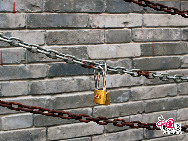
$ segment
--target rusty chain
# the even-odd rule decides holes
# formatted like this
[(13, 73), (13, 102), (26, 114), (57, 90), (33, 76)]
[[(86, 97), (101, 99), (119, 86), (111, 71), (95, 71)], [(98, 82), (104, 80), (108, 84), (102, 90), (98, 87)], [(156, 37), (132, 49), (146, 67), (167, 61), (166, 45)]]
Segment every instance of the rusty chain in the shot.
[[(74, 56), (67, 54), (60, 53), (57, 51), (49, 49), (46, 49), (34, 44), (30, 44), (26, 43), (19, 39), (14, 37), (10, 37), (3, 36), (0, 32), (0, 41), (3, 41), (8, 43), (13, 46), (20, 47), (18, 46), (25, 48), (31, 52), (36, 53), (40, 53), (44, 54), (48, 57), (54, 59), (58, 59), (56, 58), (62, 59), (67, 63), (73, 64), (74, 63), (80, 64), (82, 67), (90, 69), (92, 68), (98, 71), (102, 71), (101, 67), (104, 66), (104, 62), (100, 61), (93, 62), (93, 61), (88, 60), (84, 60), (77, 58)], [(151, 71), (143, 71), (139, 69), (127, 69), (124, 67), (114, 67), (107, 65), (107, 71), (111, 72), (109, 73), (121, 74), (121, 75), (126, 73), (134, 77), (137, 77), (144, 76), (148, 79), (153, 79), (157, 77), (161, 80), (163, 81), (167, 81), (170, 79), (174, 80), (176, 82), (180, 82), (187, 81), (188, 83), (188, 77), (183, 77), (183, 75), (177, 74), (173, 76), (171, 76), (167, 73), (159, 73)], [(90, 65), (86, 65), (87, 62)]]
[[(35, 114), (41, 114), (47, 116), (58, 117), (64, 119), (69, 119), (67, 120), (73, 119), (81, 121), (79, 122), (83, 122), (87, 123), (92, 121), (95, 122), (100, 125), (106, 125), (110, 123), (113, 123), (113, 125), (119, 127), (128, 126), (131, 128), (145, 128), (149, 130), (159, 130), (161, 129), (156, 126), (156, 123), (143, 123), (139, 121), (135, 121), (127, 122), (123, 119), (114, 119), (113, 121), (108, 119), (107, 117), (101, 117), (101, 116), (94, 118), (88, 115), (84, 114), (71, 114), (70, 112), (55, 110), (51, 110), (46, 108), (42, 108), (37, 106), (29, 106), (25, 105), (15, 102), (9, 102), (1, 101), (0, 99), (0, 106), (5, 107), (6, 107), (12, 110), (29, 112)], [(184, 125), (186, 126), (181, 126), (181, 131), (188, 132), (188, 125)]]
[(177, 14), (180, 15), (185, 18), (188, 18), (188, 10), (183, 10), (185, 11), (178, 10), (178, 9), (173, 7), (169, 7), (159, 3), (154, 3), (148, 0), (137, 0), (139, 1), (133, 0), (123, 0), (126, 2), (132, 2), (144, 7), (149, 7), (154, 9), (158, 11), (163, 11), (173, 15)]

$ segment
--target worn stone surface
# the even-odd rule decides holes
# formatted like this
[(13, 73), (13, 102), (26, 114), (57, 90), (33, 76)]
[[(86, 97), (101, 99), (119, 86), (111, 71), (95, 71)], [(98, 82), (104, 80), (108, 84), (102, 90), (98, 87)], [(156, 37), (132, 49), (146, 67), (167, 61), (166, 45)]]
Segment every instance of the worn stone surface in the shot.
[(187, 68), (188, 66), (188, 55), (185, 55), (181, 57), (181, 68)]
[(9, 131), (0, 131), (1, 141), (12, 141), (10, 140), (19, 141), (40, 141), (38, 140), (42, 141), (46, 141), (46, 129), (44, 128), (32, 128), (28, 129), (17, 130)]
[(131, 30), (106, 30), (105, 35), (105, 42), (108, 43), (126, 43), (131, 41), (130, 34), (131, 34)]
[(68, 0), (52, 0), (54, 1), (49, 0), (45, 0), (44, 3), (44, 11), (49, 12), (63, 12), (67, 13), (68, 12), (74, 12), (72, 13), (77, 12), (77, 13), (82, 12), (87, 12), (91, 13), (95, 12), (93, 13), (103, 12), (105, 8), (105, 5), (103, 0), (86, 0), (88, 1), (82, 0), (76, 0), (72, 1)]
[(91, 81), (93, 78), (85, 76), (84, 77), (82, 76), (79, 77), (65, 78), (61, 78), (50, 80), (31, 81), (29, 85), (30, 89), (29, 94), (52, 94), (57, 93), (68, 92), (81, 91), (94, 89), (94, 81)]
[(77, 138), (73, 139), (59, 140), (62, 141), (92, 141), (91, 138), (92, 137), (85, 137), (81, 138)]
[(183, 95), (184, 95), (188, 94), (187, 88), (188, 90), (188, 84), (186, 83), (180, 83), (182, 84), (178, 84), (178, 94)]
[(1, 97), (8, 96), (18, 96), (27, 95), (28, 93), (28, 82), (26, 81), (17, 81), (15, 82), (1, 82), (0, 85), (0, 95)]
[(143, 58), (133, 59), (133, 66), (134, 68), (138, 68), (142, 70), (161, 70), (172, 69), (176, 69), (180, 67), (181, 66), (180, 57), (155, 57), (153, 58)]
[(187, 41), (188, 39), (188, 28), (184, 28), (182, 29), (181, 30), (181, 36), (182, 34), (181, 38), (182, 40)]
[(6, 80), (17, 79), (21, 79), (38, 78), (42, 78), (46, 77), (47, 69), (47, 65), (43, 64), (38, 64), (40, 65), (25, 65), (13, 66), (15, 65), (11, 66), (5, 66), (1, 68), (0, 73), (0, 80)]
[(174, 110), (184, 108), (186, 108), (188, 104), (186, 101), (187, 99), (187, 97), (176, 97), (174, 98), (167, 98), (155, 100), (149, 100), (144, 102), (146, 102), (145, 107), (145, 111), (146, 113), (151, 112), (163, 111), (170, 110)]
[[(104, 129), (104, 127), (95, 123), (75, 123), (77, 124), (73, 124), (58, 126), (48, 128), (48, 139), (50, 140), (65, 139), (72, 138), (91, 135), (102, 134)], [(82, 132), (79, 131), (81, 130)]]
[(112, 58), (112, 59), (116, 58), (133, 57), (139, 56), (141, 55), (140, 44), (134, 44), (131, 43), (127, 44), (123, 44), (119, 45), (115, 44), (111, 45), (99, 45), (97, 46), (91, 45), (87, 47), (88, 54), (91, 59), (107, 59)]
[(30, 28), (54, 28), (71, 27), (86, 27), (88, 24), (88, 15), (78, 14), (29, 14), (27, 18), (27, 27)]
[(3, 31), (1, 32), (0, 30), (0, 34), (1, 33), (5, 36), (10, 37), (14, 37), (18, 38), (23, 41), (30, 44), (44, 45), (45, 41), (45, 32), (40, 30), (34, 31), (25, 31), (19, 30), (21, 31), (5, 31), (7, 32)]
[(33, 126), (33, 116), (30, 112), (30, 114), (26, 113), (27, 114), (20, 114), (8, 116), (3, 116), (0, 118), (1, 124), (0, 123), (1, 127), (1, 130), (8, 130), (17, 129), (24, 128), (28, 128)]
[[(181, 43), (182, 42), (178, 42), (176, 43), (151, 43), (153, 44), (149, 43), (145, 43), (140, 45), (141, 51), (141, 55), (144, 56), (157, 56), (172, 55), (187, 54), (188, 52), (188, 44), (183, 42)], [(154, 53), (153, 51), (154, 49)]]
[(131, 88), (130, 100), (142, 100), (147, 99), (160, 98), (170, 96), (176, 96), (177, 94), (177, 86), (174, 84), (169, 84), (171, 85), (155, 86), (146, 86)]
[(106, 4), (107, 8), (106, 7), (106, 12), (111, 13), (128, 13), (133, 12), (133, 6), (135, 5), (129, 2), (125, 2), (122, 0), (106, 0)]
[(169, 29), (165, 28), (157, 28), (159, 29), (153, 28), (143, 28), (141, 29), (132, 29), (132, 40), (136, 42), (140, 42), (140, 41), (144, 42), (148, 41), (146, 42), (154, 42), (158, 41), (156, 42), (163, 41), (177, 41), (181, 40), (180, 31), (180, 29), (176, 28)]
[(82, 67), (80, 64), (67, 64), (57, 63), (56, 64), (52, 64), (48, 65), (50, 66), (48, 74), (49, 77), (62, 76), (69, 76), (78, 75), (93, 74), (93, 69), (90, 69)]
[(92, 140), (95, 141), (110, 141), (108, 140), (113, 141), (111, 140), (121, 141), (126, 139), (127, 140), (142, 140), (143, 138), (143, 129), (131, 129), (131, 130), (119, 132), (114, 133), (106, 134), (101, 135), (92, 137)]
[(141, 27), (142, 25), (142, 16), (139, 14), (123, 14), (121, 15), (117, 14), (119, 15), (114, 14), (111, 14), (107, 15), (90, 15), (89, 22), (89, 26), (93, 28), (115, 28), (119, 27), (117, 28), (132, 27)]
[(185, 109), (178, 109), (177, 112), (177, 120), (179, 121), (182, 120), (180, 121), (185, 120), (183, 121), (187, 120), (188, 120), (188, 108), (183, 108)]
[(0, 29), (13, 29), (17, 28), (18, 29), (25, 28), (26, 25), (25, 14), (20, 14), (22, 13), (18, 14), (14, 14), (10, 13), (4, 14), (5, 13), (0, 13)]
[(104, 116), (110, 118), (114, 117), (113, 118), (121, 116), (132, 115), (139, 113), (142, 113), (144, 110), (144, 106), (143, 102), (129, 102), (125, 104), (117, 104), (109, 105), (108, 107), (102, 106), (95, 107), (93, 111), (94, 116)]
[[(188, 21), (188, 19), (186, 18), (181, 17), (183, 16), (177, 15), (173, 15), (173, 16), (169, 14), (144, 14), (144, 20), (143, 18), (144, 24), (142, 25), (149, 27), (153, 27), (153, 26), (157, 27), (161, 27), (170, 26), (170, 27), (175, 26), (186, 26)], [(177, 34), (179, 33), (174, 33)]]
[(7, 1), (2, 0), (1, 2), (0, 0), (0, 5), (4, 5), (0, 7), (0, 12), (13, 12), (13, 5), (15, 1), (15, 12), (42, 12), (42, 10), (43, 0), (18, 0), (14, 1), (10, 0), (5, 0)]
[(4, 65), (9, 64), (15, 64), (26, 63), (26, 58), (25, 49), (21, 48), (19, 49), (0, 49), (0, 52), (2, 52), (2, 61)]
[(104, 31), (98, 30), (63, 30), (61, 31), (51, 31), (47, 32), (47, 34), (46, 38), (47, 44), (52, 45), (57, 45), (74, 44), (95, 44), (104, 43)]

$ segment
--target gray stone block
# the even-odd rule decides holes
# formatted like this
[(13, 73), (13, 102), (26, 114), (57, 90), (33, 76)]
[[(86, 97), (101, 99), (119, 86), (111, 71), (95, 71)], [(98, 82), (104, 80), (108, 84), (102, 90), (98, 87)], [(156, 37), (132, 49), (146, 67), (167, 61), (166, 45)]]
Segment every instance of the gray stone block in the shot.
[(81, 77), (65, 78), (57, 79), (47, 80), (49, 81), (44, 80), (32, 81), (30, 83), (30, 90), (29, 94), (51, 94), (58, 93), (69, 92), (80, 91), (93, 90), (94, 88), (94, 83), (93, 78), (85, 76), (79, 76)]
[(26, 81), (17, 81), (15, 82), (1, 82), (0, 85), (0, 96), (4, 97), (5, 96), (20, 96), (27, 95), (28, 93), (28, 82)]
[(0, 80), (7, 80), (20, 79), (37, 78), (42, 78), (46, 77), (47, 69), (47, 65), (39, 64), (41, 65), (30, 65), (24, 66), (26, 65), (12, 66), (5, 66), (1, 67), (0, 72)]
[[(169, 118), (173, 118), (176, 123), (177, 119), (177, 111), (175, 110), (171, 111), (164, 111), (158, 112), (148, 113), (142, 114), (142, 118), (143, 117), (141, 121), (145, 123), (157, 123), (158, 121), (158, 117), (160, 117), (162, 115), (164, 119), (168, 120)], [(131, 120), (131, 117), (130, 118)]]
[(53, 97), (54, 101), (54, 108), (57, 109), (63, 109), (78, 108), (90, 107), (96, 105), (98, 105), (93, 102), (94, 98), (94, 92), (90, 93), (88, 93), (80, 94), (81, 93), (75, 94), (64, 94), (61, 96), (59, 96)]
[[(45, 34), (44, 36), (45, 32), (43, 31), (27, 31), (22, 30), (18, 31), (7, 31), (9, 32), (5, 31), (7, 32), (2, 31), (1, 33), (5, 36), (10, 37), (14, 37), (18, 38), (23, 41), (29, 44), (31, 44), (44, 45), (45, 41), (44, 40)], [(5, 46), (10, 46), (9, 44)], [(1, 47), (1, 43), (0, 45)], [(21, 46), (20, 48), (22, 48)], [(2, 46), (3, 48), (3, 45)]]
[(123, 58), (134, 57), (139, 56), (141, 55), (140, 44), (135, 44), (129, 43), (131, 44), (124, 44), (116, 45), (118, 44), (108, 45), (107, 44), (101, 45), (96, 45), (98, 46), (91, 45), (87, 47), (88, 54), (91, 59), (106, 59)]
[(144, 109), (144, 103), (141, 101), (137, 101), (139, 102), (129, 102), (121, 105), (120, 108), (120, 115), (123, 116), (130, 115), (134, 115), (139, 113), (143, 113)]
[(180, 58), (178, 57), (155, 57), (153, 58), (145, 58), (133, 59), (133, 64), (134, 68), (144, 70), (161, 70), (172, 69), (176, 69), (180, 67), (181, 65)]
[(144, 41), (150, 42), (155, 41), (153, 42), (160, 41), (177, 41), (181, 40), (180, 33), (180, 29), (176, 28), (170, 29), (162, 28), (164, 29), (157, 29), (153, 28), (153, 29), (148, 28), (146, 29), (132, 29), (132, 40), (136, 42), (139, 41), (146, 42)]
[(188, 108), (183, 108), (185, 109), (178, 109), (177, 112), (177, 119), (178, 121), (182, 121), (183, 119), (183, 121), (188, 120)]
[(94, 106), (93, 112), (93, 116), (96, 117), (102, 116), (103, 117), (112, 118), (119, 117), (120, 115), (120, 111), (121, 105), (119, 104), (113, 104), (106, 106), (107, 105), (102, 105), (95, 107)]
[(25, 14), (19, 13), (21, 14), (17, 14), (7, 13), (6, 14), (4, 13), (2, 14), (1, 12), (0, 17), (0, 29), (13, 29), (18, 28), (16, 29), (25, 28), (26, 24), (25, 21), (26, 23), (25, 18)]
[[(176, 136), (169, 136), (169, 135), (167, 137), (154, 138), (154, 139), (150, 139), (151, 141), (179, 141), (177, 139), (178, 138), (177, 136), (179, 135), (176, 135)], [(152, 131), (149, 131), (152, 132)], [(153, 134), (155, 134), (153, 133)], [(154, 132), (154, 131), (153, 132)]]
[(166, 136), (170, 136), (167, 134), (163, 134), (163, 131), (159, 130), (150, 130), (144, 129), (144, 135), (146, 139), (156, 138), (156, 137), (160, 138)]
[(3, 65), (10, 64), (17, 64), (26, 63), (26, 56), (25, 51), (26, 53), (25, 49), (21, 48), (17, 49), (13, 49), (9, 48), (10, 49), (0, 49), (0, 52), (2, 52), (2, 61)]
[(143, 129), (130, 129), (132, 130), (121, 131), (123, 132), (118, 132), (114, 133), (106, 134), (101, 135), (92, 137), (92, 141), (113, 141), (111, 140), (118, 141), (122, 141), (126, 139), (127, 140), (142, 140), (143, 138)]
[(49, 0), (45, 0), (44, 3), (44, 11), (49, 12), (66, 12), (64, 13), (73, 12), (73, 13), (78, 12), (76, 13), (83, 12), (91, 13), (95, 12), (93, 13), (103, 12), (105, 8), (104, 1), (102, 0), (86, 0), (88, 1), (82, 0), (76, 0), (72, 1), (68, 0), (52, 0), (54, 1)]
[(78, 138), (72, 139), (60, 140), (61, 141), (91, 141), (91, 137), (84, 137), (82, 138)]
[(0, 131), (1, 141), (14, 141), (12, 140), (17, 141), (40, 141), (38, 140), (42, 141), (46, 141), (46, 129), (44, 128), (32, 128), (28, 129), (19, 130), (7, 131)]
[(188, 134), (181, 134), (183, 135), (178, 135), (177, 138), (177, 140), (181, 140), (184, 141), (188, 140)]
[(186, 41), (188, 40), (188, 28), (185, 28), (181, 29), (181, 40)]
[(145, 110), (146, 113), (151, 112), (163, 111), (174, 110), (182, 108), (186, 108), (188, 105), (186, 101), (187, 99), (187, 97), (177, 97), (173, 98), (166, 98), (155, 100), (150, 100), (146, 101)]
[(185, 55), (181, 57), (181, 68), (187, 68), (188, 66), (188, 55)]
[(46, 38), (48, 46), (49, 45), (57, 45), (74, 44), (95, 44), (104, 43), (104, 31), (100, 30), (64, 30), (60, 31), (48, 31), (47, 34)]
[(186, 1), (181, 1), (180, 3), (181, 7), (181, 11), (187, 10), (188, 4), (188, 2)]
[(169, 84), (171, 85), (157, 86), (149, 86), (135, 87), (131, 88), (130, 100), (138, 100), (151, 99), (164, 97), (171, 96), (176, 96), (177, 94), (177, 86), (174, 84)]
[(48, 128), (48, 138), (49, 140), (66, 139), (76, 137), (87, 136), (91, 135), (102, 134), (104, 129), (104, 127), (95, 123), (75, 123), (77, 124), (72, 124), (60, 126), (57, 126)]
[(28, 15), (27, 16), (27, 28), (65, 28), (70, 27), (79, 28), (83, 27), (81, 28), (87, 27), (89, 18), (87, 14), (30, 14)]
[[(42, 10), (42, 5), (43, 0), (31, 0), (33, 1), (29, 0), (16, 0), (15, 3), (15, 12), (41, 12)], [(14, 1), (10, 0), (5, 0), (7, 1), (0, 1), (0, 5), (3, 5), (0, 7), (0, 11), (3, 12), (13, 12), (13, 7)]]
[(113, 104), (112, 106), (112, 104), (108, 106), (102, 106), (94, 107), (93, 114), (95, 117), (100, 116), (104, 116), (108, 118), (123, 116), (136, 114), (138, 113), (142, 113), (144, 111), (144, 107), (143, 102), (127, 102), (129, 103), (121, 104)]
[(105, 33), (105, 42), (108, 43), (126, 43), (131, 42), (131, 30), (106, 30)]
[(110, 99), (111, 104), (112, 103), (121, 103), (129, 101), (130, 90), (128, 89), (119, 89), (117, 90), (108, 90)]
[(180, 95), (184, 95), (188, 94), (188, 90), (187, 92), (188, 87), (188, 83), (185, 82), (183, 83), (178, 84), (178, 88), (177, 86), (178, 90), (178, 94)]
[[(169, 27), (176, 26), (186, 26), (188, 21), (188, 19), (186, 18), (181, 17), (183, 16), (177, 15), (173, 15), (173, 16), (169, 14), (144, 14), (143, 19), (143, 26), (148, 27), (153, 27), (151, 26), (160, 27), (166, 26), (164, 27), (171, 26)], [(178, 33), (173, 33), (176, 34)]]
[(133, 3), (129, 2), (125, 2), (124, 0), (106, 0), (106, 12), (109, 13), (129, 13), (133, 12)]
[(132, 67), (132, 63), (131, 59), (109, 59), (111, 60), (106, 60), (107, 65), (114, 67), (121, 66), (121, 67), (125, 67), (127, 69), (131, 69)]
[(82, 67), (80, 64), (68, 64), (56, 63), (54, 64), (50, 64), (49, 67), (48, 77), (53, 77), (68, 76), (78, 75), (93, 74), (93, 69), (90, 69)]
[(141, 27), (142, 25), (142, 16), (139, 15), (141, 14), (120, 14), (122, 15), (116, 14), (101, 14), (99, 15), (93, 14), (89, 16), (89, 27), (94, 28), (117, 28), (134, 27)]
[(140, 45), (141, 49), (141, 55), (144, 56), (153, 56), (153, 48), (154, 50), (154, 56), (159, 56), (170, 55), (174, 55), (187, 54), (188, 52), (188, 44), (186, 43), (176, 42), (178, 43), (152, 43), (154, 44), (148, 43), (142, 44)]
[(0, 123), (1, 127), (0, 126), (1, 130), (8, 130), (17, 129), (24, 128), (28, 128), (33, 126), (33, 114), (29, 113), (29, 114), (27, 113), (25, 114), (19, 114), (15, 115), (3, 116), (0, 118), (1, 124)]

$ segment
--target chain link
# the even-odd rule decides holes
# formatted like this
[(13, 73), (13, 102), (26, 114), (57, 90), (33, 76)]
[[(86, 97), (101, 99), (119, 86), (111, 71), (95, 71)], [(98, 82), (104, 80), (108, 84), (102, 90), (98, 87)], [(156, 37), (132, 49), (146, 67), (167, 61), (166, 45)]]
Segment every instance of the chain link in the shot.
[[(35, 114), (39, 114), (47, 116), (59, 117), (63, 119), (73, 119), (81, 121), (79, 122), (83, 122), (87, 123), (91, 121), (93, 121), (100, 125), (106, 125), (110, 123), (111, 123), (115, 126), (119, 127), (128, 126), (131, 128), (145, 128), (149, 130), (159, 130), (161, 129), (156, 126), (156, 123), (143, 123), (139, 121), (135, 121), (127, 122), (123, 119), (114, 119), (113, 121), (108, 119), (107, 117), (101, 117), (101, 116), (94, 118), (88, 115), (84, 114), (72, 114), (69, 112), (64, 111), (52, 110), (35, 106), (29, 106), (25, 105), (15, 102), (9, 102), (1, 101), (0, 99), (0, 106), (5, 107), (6, 107), (12, 110), (29, 112)], [(188, 132), (188, 125), (186, 125), (181, 127), (183, 132)]]
[(154, 9), (155, 10), (159, 11), (163, 11), (173, 15), (177, 14), (180, 15), (185, 18), (188, 18), (188, 10), (183, 10), (185, 11), (178, 10), (178, 9), (173, 7), (169, 7), (159, 3), (155, 3), (148, 0), (137, 0), (139, 1), (133, 0), (123, 0), (126, 2), (132, 2), (144, 7), (149, 7)]
[[(0, 40), (8, 43), (12, 45), (17, 47), (20, 46), (29, 50), (30, 52), (35, 53), (41, 53), (45, 55), (50, 58), (55, 59), (62, 59), (67, 63), (73, 64), (75, 63), (80, 65), (85, 68), (91, 69), (92, 68), (97, 70), (98, 71), (102, 71), (101, 67), (104, 66), (104, 62), (101, 61), (95, 62), (88, 60), (84, 60), (77, 58), (74, 56), (67, 54), (60, 53), (57, 51), (49, 49), (46, 49), (34, 44), (30, 44), (26, 43), (21, 40), (17, 38), (13, 37), (7, 38), (9, 37), (3, 36), (0, 32)], [(181, 75), (177, 74), (173, 76), (171, 76), (167, 73), (159, 73), (151, 71), (145, 71), (145, 72), (139, 69), (127, 69), (123, 67), (114, 67), (107, 65), (107, 71), (108, 71), (115, 74), (128, 74), (132, 76), (133, 77), (137, 77), (144, 76), (148, 79), (153, 79), (157, 77), (159, 77), (159, 79), (163, 81), (167, 81), (171, 79), (175, 81), (176, 82), (180, 82), (187, 81), (188, 83), (188, 77), (184, 77)], [(88, 64), (90, 65), (87, 65)]]

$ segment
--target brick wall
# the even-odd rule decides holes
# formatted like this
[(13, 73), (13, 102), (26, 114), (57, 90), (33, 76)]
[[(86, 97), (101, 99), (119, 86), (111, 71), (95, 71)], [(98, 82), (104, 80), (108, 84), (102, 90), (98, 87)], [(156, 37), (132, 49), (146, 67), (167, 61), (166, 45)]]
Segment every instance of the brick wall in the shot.
[[(135, 68), (160, 72), (168, 72), (172, 75), (177, 74), (183, 74), (188, 77), (188, 18), (184, 18), (179, 15), (171, 15), (164, 12), (155, 11), (147, 7), (142, 7), (132, 3), (125, 2), (122, 0), (15, 0), (0, 0), (0, 32), (7, 36), (14, 36), (19, 38), (26, 42), (40, 45), (43, 47), (52, 49), (81, 58), (92, 60), (105, 60), (109, 65), (116, 66), (121, 66), (131, 69)], [(44, 55), (31, 53), (25, 49), (18, 47), (13, 47), (0, 41), (0, 51), (3, 57), (3, 66), (0, 66), (0, 99), (6, 101), (13, 101), (28, 105), (37, 106), (53, 109), (63, 110), (78, 114), (87, 114), (94, 117), (101, 116), (105, 116), (111, 119), (118, 118), (124, 119), (127, 121), (139, 120), (143, 122), (158, 122), (158, 116), (163, 115), (164, 119), (174, 118), (176, 122), (180, 121), (184, 124), (188, 124), (188, 82), (180, 83), (176, 83), (172, 80), (168, 81), (162, 81), (157, 78), (153, 80), (142, 77), (136, 78), (126, 74), (122, 75), (110, 74), (107, 75), (107, 89), (110, 93), (111, 105), (107, 106), (98, 105), (93, 103), (94, 89), (93, 70), (84, 68), (79, 65), (73, 64), (67, 64), (59, 60), (49, 59)], [(188, 134), (178, 135), (163, 135), (161, 131), (154, 131), (142, 129), (130, 129), (127, 127), (116, 127), (111, 124), (105, 126), (99, 125), (93, 122), (87, 123), (80, 122), (76, 120), (63, 120), (59, 118), (50, 117), (23, 112), (13, 111), (6, 108), (0, 107), (0, 141), (43, 141), (47, 140), (86, 141), (111, 141), (142, 140), (165, 141), (188, 140)], [(183, 10), (188, 10), (188, 2), (184, 1), (179, 2), (175, 1), (168, 2), (160, 1), (160, 3)], [(16, 14), (12, 14), (14, 1), (15, 5)], [(154, 47), (154, 57), (153, 54), (153, 45)]]

